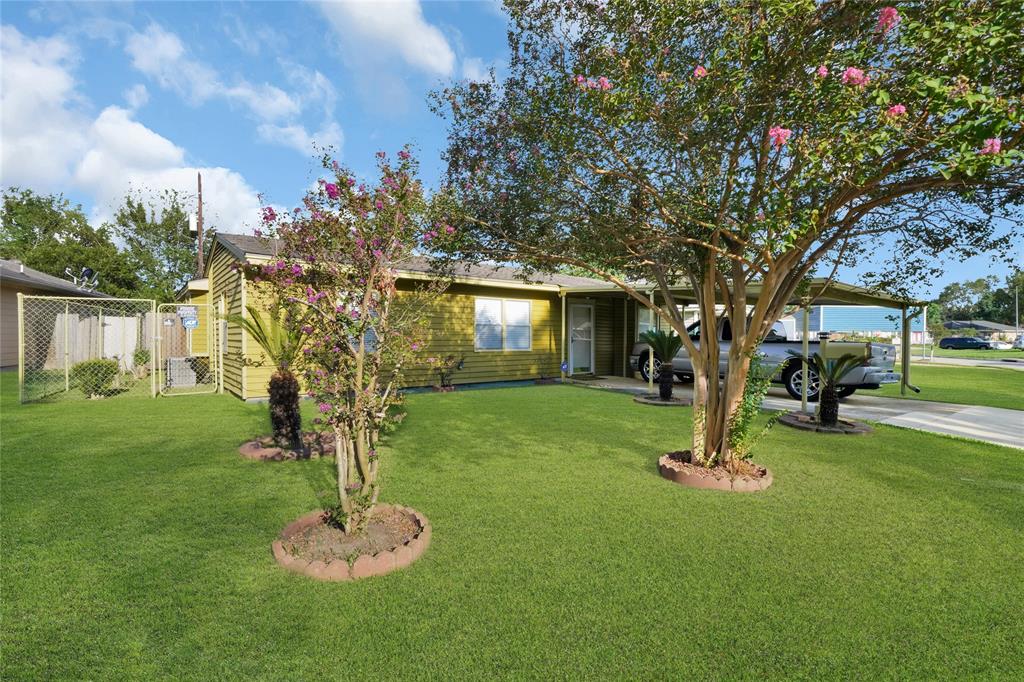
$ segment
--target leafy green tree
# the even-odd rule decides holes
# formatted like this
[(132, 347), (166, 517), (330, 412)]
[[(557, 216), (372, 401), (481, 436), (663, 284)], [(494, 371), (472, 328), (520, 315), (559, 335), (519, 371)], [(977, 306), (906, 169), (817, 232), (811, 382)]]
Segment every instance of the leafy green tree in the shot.
[[(165, 301), (173, 301), (175, 292), (196, 275), (196, 239), (190, 234), (188, 214), (181, 194), (173, 190), (165, 190), (157, 201), (145, 202), (141, 196), (128, 195), (114, 216), (113, 231), (123, 241), (128, 259), (140, 277), (140, 296)], [(203, 239), (208, 244), (212, 244), (212, 230)]]
[(54, 276), (65, 278), (65, 267), (77, 274), (84, 267), (90, 267), (99, 274), (99, 290), (115, 296), (136, 296), (140, 282), (127, 258), (115, 245), (107, 228), (93, 229), (81, 208), (60, 195), (39, 195), (28, 189), (9, 188), (3, 192), (3, 205), (0, 217), (0, 258), (20, 260), (27, 266)]
[(977, 316), (988, 307), (987, 300), (991, 298), (993, 288), (997, 281), (995, 277), (990, 276), (968, 281), (949, 284), (942, 290), (936, 300), (942, 310), (943, 317), (948, 320), (984, 319)]
[[(614, 283), (635, 300), (653, 309), (682, 337), (695, 373), (693, 462), (736, 466), (729, 428), (743, 394), (752, 352), (810, 274), (879, 252), (881, 239), (898, 258), (870, 279), (896, 292), (930, 274), (938, 253), (1008, 252), (1009, 237), (998, 232), (993, 209), (1020, 217), (1024, 54), (1024, 6), (1017, 0), (933, 0), (882, 7), (879, 3), (808, 0), (765, 0), (758, 2), (509, 0), (511, 57), (507, 79), (456, 83), (436, 95), (435, 108), (450, 120), (446, 193), (461, 230), (454, 257), (513, 261), (541, 270), (572, 264)], [(680, 282), (690, 284), (702, 325), (698, 344), (689, 338), (672, 289)], [(733, 329), (724, 384), (718, 381), (720, 346), (709, 330), (717, 329), (715, 303), (721, 303)], [(659, 301), (650, 299), (637, 281), (655, 285)], [(756, 282), (762, 293), (752, 302), (747, 288)]]

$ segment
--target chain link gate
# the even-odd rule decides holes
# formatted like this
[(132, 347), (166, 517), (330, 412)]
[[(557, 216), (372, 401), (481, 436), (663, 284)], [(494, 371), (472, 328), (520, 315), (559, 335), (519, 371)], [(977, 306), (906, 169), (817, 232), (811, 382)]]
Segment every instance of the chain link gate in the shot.
[(218, 391), (218, 328), (216, 311), (211, 304), (160, 304), (157, 313), (158, 383), (160, 395), (173, 395), (210, 393)]
[(156, 395), (156, 379), (154, 373), (156, 301), (145, 299), (125, 299), (18, 295), (19, 389), (21, 402), (44, 400), (103, 398), (121, 395)]

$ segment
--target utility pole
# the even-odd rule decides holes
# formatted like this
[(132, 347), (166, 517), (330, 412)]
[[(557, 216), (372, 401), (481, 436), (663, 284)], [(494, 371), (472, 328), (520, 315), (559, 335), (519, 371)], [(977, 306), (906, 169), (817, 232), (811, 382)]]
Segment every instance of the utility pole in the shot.
[(197, 239), (197, 278), (202, 278), (204, 275), (204, 254), (203, 231), (203, 207), (202, 190), (201, 173), (197, 173), (198, 193)]

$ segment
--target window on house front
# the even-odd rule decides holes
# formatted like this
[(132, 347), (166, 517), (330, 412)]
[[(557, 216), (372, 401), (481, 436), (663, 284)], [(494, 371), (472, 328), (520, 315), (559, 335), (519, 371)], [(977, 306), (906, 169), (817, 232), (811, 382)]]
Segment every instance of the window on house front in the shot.
[(653, 311), (645, 306), (637, 305), (637, 338), (639, 339), (641, 334), (652, 329), (656, 329), (656, 324), (653, 315)]
[(480, 350), (531, 350), (532, 333), (530, 301), (475, 298), (475, 349)]

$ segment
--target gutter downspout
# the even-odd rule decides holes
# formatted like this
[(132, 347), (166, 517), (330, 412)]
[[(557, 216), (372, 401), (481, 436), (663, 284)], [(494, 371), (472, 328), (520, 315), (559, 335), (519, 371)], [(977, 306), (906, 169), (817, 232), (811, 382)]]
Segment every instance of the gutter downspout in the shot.
[(920, 393), (920, 388), (910, 383), (911, 362), (910, 333), (910, 322), (924, 312), (925, 308), (922, 305), (915, 314), (908, 316), (907, 307), (904, 303), (901, 307), (902, 326), (901, 331), (901, 369), (902, 371), (900, 393), (905, 396), (908, 388), (916, 393)]

